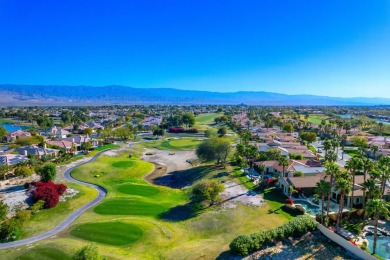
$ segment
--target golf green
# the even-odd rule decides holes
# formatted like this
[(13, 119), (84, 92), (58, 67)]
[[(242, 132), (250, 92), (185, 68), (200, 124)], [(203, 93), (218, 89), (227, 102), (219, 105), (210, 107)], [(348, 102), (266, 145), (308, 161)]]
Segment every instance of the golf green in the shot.
[(122, 245), (127, 245), (138, 240), (143, 234), (143, 232), (138, 226), (131, 224), (120, 222), (101, 222), (99, 223), (89, 223), (80, 225), (75, 228), (71, 231), (71, 235), (86, 240), (109, 245), (121, 246)]
[(125, 184), (118, 187), (118, 190), (119, 192), (131, 195), (143, 196), (147, 197), (149, 196), (153, 196), (159, 193), (159, 189), (155, 187), (144, 185), (129, 184)]
[(131, 199), (111, 199), (113, 200), (108, 200), (94, 208), (94, 211), (99, 214), (106, 215), (134, 215), (153, 216), (157, 216), (162, 213), (166, 210), (163, 206), (157, 204)]
[(112, 167), (119, 168), (127, 168), (132, 167), (135, 163), (136, 162), (132, 161), (128, 160), (130, 161), (121, 161), (112, 163)]

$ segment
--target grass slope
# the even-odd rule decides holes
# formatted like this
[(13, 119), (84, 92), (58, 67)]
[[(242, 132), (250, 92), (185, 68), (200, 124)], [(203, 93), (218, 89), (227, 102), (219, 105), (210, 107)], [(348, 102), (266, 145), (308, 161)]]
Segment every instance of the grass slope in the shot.
[(110, 245), (118, 246), (127, 245), (136, 241), (142, 236), (143, 232), (137, 225), (120, 222), (103, 222), (99, 223), (88, 223), (80, 225), (74, 228), (71, 232), (72, 235), (79, 238), (90, 241)]

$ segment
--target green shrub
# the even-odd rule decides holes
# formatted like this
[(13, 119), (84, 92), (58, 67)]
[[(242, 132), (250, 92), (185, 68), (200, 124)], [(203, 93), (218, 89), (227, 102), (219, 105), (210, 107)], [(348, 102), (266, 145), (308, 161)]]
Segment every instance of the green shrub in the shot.
[(239, 255), (243, 256), (260, 249), (264, 244), (268, 243), (273, 240), (287, 238), (291, 236), (298, 236), (306, 233), (306, 232), (314, 230), (317, 226), (317, 222), (311, 217), (307, 215), (301, 215), (287, 223), (282, 226), (272, 229), (249, 235), (243, 235), (239, 236), (233, 240), (230, 244), (230, 248), (233, 253)]
[(302, 206), (296, 205), (295, 207), (291, 205), (287, 204), (285, 206), (284, 204), (281, 208), (283, 211), (293, 216), (296, 216), (303, 215), (305, 212), (304, 208), (300, 207)]
[(30, 209), (31, 209), (31, 213), (34, 214), (36, 213), (44, 207), (45, 201), (41, 200), (39, 200), (33, 204)]

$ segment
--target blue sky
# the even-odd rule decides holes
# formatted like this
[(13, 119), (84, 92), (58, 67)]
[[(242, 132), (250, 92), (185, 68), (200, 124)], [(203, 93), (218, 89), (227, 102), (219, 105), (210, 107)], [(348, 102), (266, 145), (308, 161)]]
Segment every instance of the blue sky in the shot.
[(229, 1), (177, 0), (151, 1), (55, 0), (29, 1), (1, 0), (0, 5), (0, 83), (27, 84), (85, 85), (100, 86), (116, 84), (137, 87), (165, 87), (217, 91), (268, 91), (291, 94), (312, 94), (347, 97), (351, 96), (390, 97), (390, 1), (342, 0), (301, 0)]

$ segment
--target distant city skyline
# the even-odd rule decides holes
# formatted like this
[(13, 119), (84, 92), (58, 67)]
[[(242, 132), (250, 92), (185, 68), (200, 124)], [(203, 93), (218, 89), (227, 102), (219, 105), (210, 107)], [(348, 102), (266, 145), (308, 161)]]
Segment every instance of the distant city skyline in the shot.
[(96, 86), (119, 85), (140, 88), (170, 88), (224, 92), (247, 91), (263, 91), (287, 94), (305, 94), (338, 97), (390, 97), (390, 1), (382, 0), (373, 2), (357, 0), (315, 2), (311, 1), (226, 1), (222, 2), (198, 1), (109, 1), (105, 2), (91, 1), (21, 1), (5, 0), (0, 2), (0, 84), (57, 85), (81, 85)]

